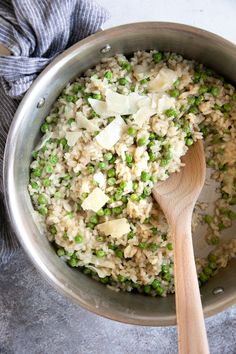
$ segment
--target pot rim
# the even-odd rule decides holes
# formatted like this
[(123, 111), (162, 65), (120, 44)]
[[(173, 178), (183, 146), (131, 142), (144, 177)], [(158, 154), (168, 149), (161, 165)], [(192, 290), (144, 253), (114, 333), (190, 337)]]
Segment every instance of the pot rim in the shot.
[[(92, 312), (107, 318), (128, 324), (158, 326), (176, 325), (176, 315), (159, 316), (157, 320), (151, 318), (150, 320), (146, 317), (142, 318), (139, 316), (129, 316), (129, 314), (123, 314), (112, 309), (106, 310), (103, 308), (97, 308), (89, 303), (82, 300), (68, 289), (44, 264), (40, 259), (36, 251), (29, 248), (24, 238), (24, 228), (20, 228), (18, 221), (18, 215), (14, 205), (14, 196), (10, 192), (13, 181), (14, 154), (11, 154), (12, 146), (15, 146), (15, 140), (23, 115), (24, 108), (27, 104), (29, 98), (35, 92), (38, 85), (48, 73), (56, 67), (59, 69), (75, 55), (78, 49), (80, 50), (107, 35), (111, 36), (115, 35), (121, 31), (126, 31), (141, 29), (150, 26), (155, 26), (155, 29), (166, 29), (181, 33), (185, 32), (189, 34), (194, 34), (214, 42), (220, 43), (223, 47), (227, 46), (236, 52), (236, 45), (229, 41), (213, 33), (193, 26), (170, 22), (163, 22), (150, 21), (144, 22), (131, 23), (110, 28), (92, 35), (78, 42), (57, 56), (39, 75), (25, 95), (18, 108), (13, 119), (8, 135), (5, 147), (3, 166), (3, 184), (6, 208), (13, 228), (21, 244), (31, 260), (36, 267), (48, 282), (75, 303)], [(219, 299), (212, 305), (208, 305), (204, 307), (204, 313), (205, 317), (210, 316), (222, 311), (228, 307), (236, 303), (236, 293), (230, 297), (223, 301)]]

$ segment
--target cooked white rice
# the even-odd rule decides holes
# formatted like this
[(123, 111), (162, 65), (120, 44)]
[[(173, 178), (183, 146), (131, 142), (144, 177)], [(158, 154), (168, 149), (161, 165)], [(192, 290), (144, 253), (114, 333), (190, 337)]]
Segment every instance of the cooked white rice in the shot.
[[(169, 175), (182, 167), (181, 158), (195, 141), (204, 137), (207, 163), (213, 170), (213, 178), (220, 183), (220, 192), (223, 197), (216, 201), (214, 215), (204, 215), (204, 205), (196, 211), (193, 219), (195, 223), (204, 222), (209, 225), (205, 241), (217, 247), (206, 259), (197, 260), (197, 265), (200, 282), (203, 283), (221, 267), (225, 267), (227, 263), (236, 253), (236, 238), (225, 244), (221, 244), (221, 231), (231, 226), (236, 216), (231, 206), (236, 204), (236, 131), (235, 127), (236, 113), (236, 95), (234, 87), (224, 83), (223, 79), (204, 67), (175, 54), (138, 51), (129, 60), (123, 55), (107, 58), (73, 82), (68, 84), (53, 106), (40, 130), (44, 133), (42, 141), (33, 153), (29, 191), (34, 205), (50, 241), (54, 242), (58, 253), (70, 266), (79, 268), (113, 289), (134, 290), (148, 294), (164, 296), (174, 291), (173, 270), (173, 252), (170, 233), (162, 212), (150, 194), (155, 180), (165, 180)], [(125, 225), (124, 231), (120, 223), (112, 232), (104, 222), (121, 219)], [(95, 189), (99, 189), (100, 197), (89, 204), (88, 198)], [(95, 203), (102, 205), (98, 212), (93, 212)], [(108, 125), (108, 136), (103, 132)], [(121, 94), (113, 97), (113, 92)], [(110, 130), (110, 123), (115, 127)]]

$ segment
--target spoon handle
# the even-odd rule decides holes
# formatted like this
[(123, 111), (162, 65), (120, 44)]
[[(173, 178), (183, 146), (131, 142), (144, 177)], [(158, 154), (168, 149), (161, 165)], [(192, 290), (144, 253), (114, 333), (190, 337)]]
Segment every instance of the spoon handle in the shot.
[(174, 254), (175, 288), (176, 310), (178, 329), (178, 338), (179, 354), (208, 354), (209, 350), (201, 301), (193, 250), (191, 227), (192, 212), (188, 210), (181, 214), (176, 221), (172, 220), (174, 244)]

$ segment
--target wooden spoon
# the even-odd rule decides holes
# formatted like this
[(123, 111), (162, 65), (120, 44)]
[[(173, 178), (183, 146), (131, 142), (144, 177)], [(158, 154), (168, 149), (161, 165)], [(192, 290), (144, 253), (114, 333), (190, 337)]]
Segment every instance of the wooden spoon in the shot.
[(209, 353), (208, 344), (200, 295), (193, 250), (191, 228), (191, 223), (193, 210), (198, 197), (204, 184), (206, 167), (203, 146), (201, 141), (197, 141), (189, 150), (182, 160), (185, 164), (178, 173), (172, 174), (166, 181), (156, 184), (153, 189), (153, 194), (163, 211), (169, 224), (173, 239), (174, 259), (175, 290), (177, 323), (178, 329), (178, 339), (179, 353), (184, 354), (204, 354)]

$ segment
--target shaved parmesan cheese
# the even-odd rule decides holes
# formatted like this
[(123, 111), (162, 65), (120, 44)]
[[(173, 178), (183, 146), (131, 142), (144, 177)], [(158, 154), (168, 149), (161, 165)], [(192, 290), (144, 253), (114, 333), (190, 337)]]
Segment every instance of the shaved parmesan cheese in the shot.
[(123, 119), (119, 116), (117, 116), (114, 120), (103, 129), (95, 138), (99, 145), (104, 148), (106, 149), (110, 149), (111, 148), (118, 142), (122, 135), (123, 129), (125, 125), (125, 123)]
[(38, 145), (36, 146), (35, 151), (39, 151), (45, 144), (50, 138), (51, 140), (51, 138), (53, 134), (52, 132), (47, 132), (42, 138)]
[(138, 101), (144, 97), (136, 93), (131, 93), (128, 95), (123, 95), (115, 92), (111, 90), (107, 90), (106, 92), (106, 96), (107, 108), (109, 112), (115, 112), (118, 114), (122, 115), (135, 114), (138, 109)]
[(93, 177), (94, 181), (98, 183), (99, 187), (105, 187), (106, 183), (106, 179), (103, 173), (102, 172), (98, 172), (96, 173), (95, 173)]
[(76, 113), (77, 121), (77, 125), (79, 128), (83, 128), (91, 132), (93, 132), (97, 130), (97, 126), (95, 125), (90, 121), (86, 118), (82, 112), (78, 112)]
[(144, 106), (138, 110), (136, 114), (133, 115), (134, 121), (134, 123), (141, 127), (150, 119), (150, 117), (156, 113), (156, 110), (152, 108)]
[(83, 210), (91, 210), (95, 212), (96, 212), (102, 208), (107, 202), (109, 199), (109, 197), (98, 187), (94, 189), (83, 202), (81, 206), (82, 206)]
[(88, 100), (91, 106), (96, 113), (103, 118), (106, 118), (111, 116), (115, 116), (116, 114), (117, 113), (108, 110), (107, 103), (103, 101), (91, 98), (88, 99)]
[(170, 95), (163, 94), (157, 101), (157, 111), (160, 115), (161, 114), (167, 110), (167, 109), (172, 108), (174, 107), (175, 103), (175, 99), (169, 96)]
[(120, 219), (112, 220), (98, 225), (97, 228), (100, 232), (104, 233), (106, 236), (111, 235), (112, 237), (116, 237), (118, 238), (131, 231), (130, 226), (126, 218), (122, 218)]
[(65, 136), (67, 141), (67, 143), (70, 147), (74, 146), (80, 137), (81, 137), (82, 133), (80, 132), (67, 132)]
[(178, 78), (177, 73), (174, 71), (170, 69), (166, 68), (162, 68), (154, 79), (149, 82), (148, 87), (149, 91), (152, 92), (164, 92), (170, 89), (174, 83)]

